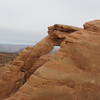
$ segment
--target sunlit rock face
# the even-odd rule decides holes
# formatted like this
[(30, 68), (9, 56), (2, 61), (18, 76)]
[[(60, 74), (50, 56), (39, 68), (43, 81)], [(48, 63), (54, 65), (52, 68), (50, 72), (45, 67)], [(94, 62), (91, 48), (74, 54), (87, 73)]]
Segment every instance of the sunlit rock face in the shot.
[[(57, 24), (49, 27), (48, 30), (48, 35), (34, 46), (32, 47), (28, 47), (21, 52), (12, 62), (1, 68), (0, 69), (0, 100), (100, 100), (100, 47), (100, 36), (99, 31), (100, 21), (95, 20), (97, 21), (91, 21), (84, 24), (84, 28), (80, 28), (72, 26), (64, 25)], [(55, 49), (56, 46), (59, 49)], [(95, 25), (95, 29), (93, 28)]]

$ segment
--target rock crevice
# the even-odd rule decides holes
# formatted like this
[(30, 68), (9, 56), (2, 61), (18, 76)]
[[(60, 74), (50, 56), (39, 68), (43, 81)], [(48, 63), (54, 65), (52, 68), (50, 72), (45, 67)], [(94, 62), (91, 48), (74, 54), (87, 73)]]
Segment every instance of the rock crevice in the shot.
[[(55, 25), (48, 27), (48, 35), (33, 47), (29, 47), (22, 51), (11, 63), (7, 64), (3, 67), (0, 68), (0, 100), (100, 100), (100, 47), (100, 20), (94, 20), (96, 21), (91, 21), (84, 24), (84, 28), (80, 28), (72, 26), (66, 25), (55, 24)], [(60, 46), (60, 49), (56, 52), (52, 54), (50, 52), (53, 48), (55, 46)]]

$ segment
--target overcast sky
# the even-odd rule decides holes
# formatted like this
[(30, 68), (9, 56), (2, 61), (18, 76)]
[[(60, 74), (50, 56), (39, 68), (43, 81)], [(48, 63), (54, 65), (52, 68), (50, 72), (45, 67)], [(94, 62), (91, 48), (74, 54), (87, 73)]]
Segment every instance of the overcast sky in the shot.
[(100, 19), (100, 0), (0, 0), (0, 43), (14, 43), (18, 44), (21, 43), (30, 44), (35, 43), (45, 36), (47, 33), (47, 27), (50, 25), (57, 24), (65, 24), (78, 26), (82, 26), (83, 23), (90, 20), (96, 19)]

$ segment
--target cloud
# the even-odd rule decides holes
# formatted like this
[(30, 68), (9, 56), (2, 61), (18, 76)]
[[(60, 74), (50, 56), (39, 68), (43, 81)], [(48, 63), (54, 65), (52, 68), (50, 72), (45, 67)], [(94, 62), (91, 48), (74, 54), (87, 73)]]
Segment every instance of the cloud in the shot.
[[(0, 28), (5, 30), (9, 29), (11, 30), (15, 30), (16, 32), (14, 33), (17, 39), (18, 37), (17, 34), (21, 34), (21, 36), (25, 35), (24, 39), (31, 38), (30, 36), (33, 34), (37, 38), (39, 35), (39, 33), (41, 37), (46, 35), (47, 29), (48, 26), (56, 23), (61, 24), (66, 24), (78, 26), (82, 26), (83, 23), (90, 20), (95, 19), (99, 19), (100, 17), (99, 11), (100, 7), (100, 1), (98, 0), (0, 0)], [(0, 32), (0, 37), (3, 37), (4, 35), (3, 32)], [(4, 38), (4, 41), (11, 41), (12, 42), (10, 38), (5, 38), (7, 39), (5, 40)], [(17, 40), (15, 39), (14, 43), (15, 42), (18, 42), (18, 38)], [(6, 33), (7, 35), (7, 30)], [(11, 35), (10, 33), (9, 35)], [(32, 42), (31, 40), (30, 42)], [(18, 32), (20, 33), (17, 33)], [(5, 36), (6, 37), (6, 34)]]

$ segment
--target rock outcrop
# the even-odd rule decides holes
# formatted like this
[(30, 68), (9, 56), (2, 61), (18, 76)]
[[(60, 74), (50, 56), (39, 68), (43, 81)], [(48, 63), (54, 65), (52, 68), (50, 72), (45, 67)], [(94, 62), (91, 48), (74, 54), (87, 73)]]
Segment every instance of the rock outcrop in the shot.
[[(95, 20), (97, 21), (86, 22), (88, 23), (84, 24), (84, 28), (80, 28), (72, 26), (62, 25), (57, 24), (49, 27), (48, 30), (48, 36), (38, 43), (35, 46), (26, 48), (23, 52), (21, 52), (17, 58), (13, 61), (0, 69), (0, 100), (100, 100), (100, 47), (100, 20)], [(53, 48), (55, 46), (60, 46), (60, 48), (56, 53), (50, 54), (50, 52)]]

